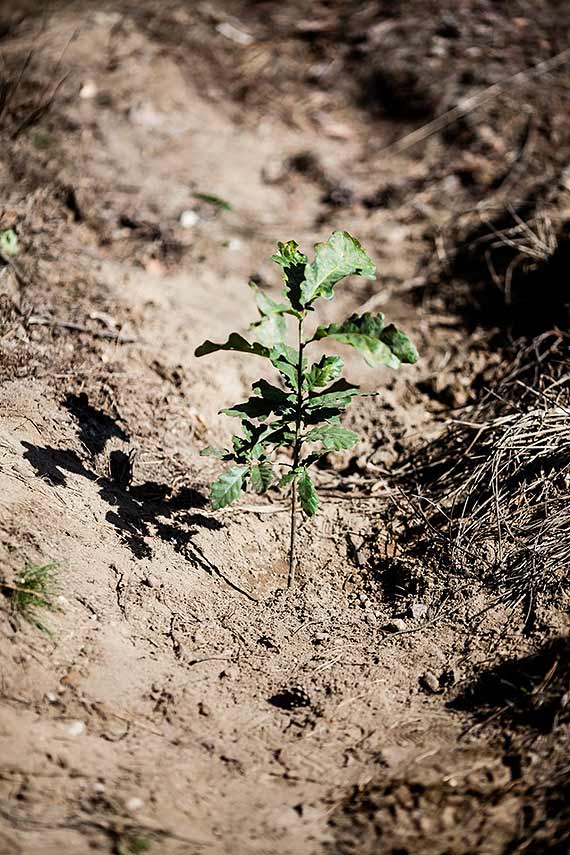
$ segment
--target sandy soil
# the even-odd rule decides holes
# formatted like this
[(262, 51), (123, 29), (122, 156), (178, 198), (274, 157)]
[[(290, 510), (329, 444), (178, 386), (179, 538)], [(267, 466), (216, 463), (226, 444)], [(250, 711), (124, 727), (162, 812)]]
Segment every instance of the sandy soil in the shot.
[[(541, 601), (534, 632), (523, 634), (521, 616), (496, 601), (482, 574), (461, 579), (417, 514), (396, 474), (413, 449), (441, 433), (450, 417), (479, 398), (481, 380), (499, 369), (502, 354), (479, 271), (476, 286), (465, 275), (454, 290), (436, 264), (464, 210), (484, 196), (498, 204), (512, 182), (522, 133), (527, 195), (564, 167), (567, 126), (554, 110), (564, 99), (554, 84), (520, 92), (538, 103), (529, 131), (525, 113), (499, 99), (471, 120), (399, 153), (392, 143), (445, 108), (478, 67), (477, 88), (555, 53), (556, 3), (517, 8), (517, 15), (494, 15), (491, 4), (471, 3), (437, 15), (421, 40), (416, 23), (433, 4), (403, 3), (389, 16), (380, 4), (199, 4), (77, 4), (7, 11), (3, 42), (8, 69), (20, 69), (31, 44), (35, 49), (3, 119), (2, 228), (16, 228), (22, 252), (3, 268), (1, 290), (0, 543), (5, 580), (15, 580), (26, 562), (57, 562), (55, 610), (43, 614), (50, 636), (17, 617), (5, 596), (0, 608), (0, 854), (129, 852), (309, 855), (315, 853), (495, 853), (568, 852), (568, 726), (562, 711), (547, 725), (511, 717), (504, 663), (532, 677), (533, 692), (555, 665), (557, 699), (567, 690), (568, 595)], [(286, 588), (287, 502), (277, 491), (215, 514), (207, 506), (208, 485), (219, 466), (198, 452), (227, 438), (231, 425), (217, 411), (239, 399), (262, 369), (255, 361), (224, 354), (197, 361), (192, 350), (203, 340), (246, 328), (253, 315), (247, 283), (252, 274), (278, 291), (279, 275), (268, 260), (276, 240), (294, 237), (306, 248), (338, 227), (350, 229), (370, 251), (378, 265), (379, 283), (351, 282), (318, 319), (331, 321), (364, 308), (380, 309), (411, 332), (423, 356), (417, 367), (373, 372), (347, 357), (348, 376), (383, 394), (357, 404), (348, 422), (364, 436), (356, 451), (329, 456), (317, 474), (324, 510), (301, 527), (302, 555), (296, 588)], [(118, 484), (108, 469), (114, 453), (136, 451), (132, 485)], [(377, 66), (383, 49), (400, 89), (410, 88), (405, 110)], [(423, 83), (400, 77), (405, 48), (416, 53)], [(228, 212), (194, 196), (211, 193), (232, 203)], [(562, 219), (568, 198), (557, 183), (556, 210)], [(484, 674), (491, 680), (491, 696), (476, 691)], [(520, 37), (505, 61), (504, 46), (516, 31)], [(184, 211), (196, 212), (191, 228), (180, 224)]]

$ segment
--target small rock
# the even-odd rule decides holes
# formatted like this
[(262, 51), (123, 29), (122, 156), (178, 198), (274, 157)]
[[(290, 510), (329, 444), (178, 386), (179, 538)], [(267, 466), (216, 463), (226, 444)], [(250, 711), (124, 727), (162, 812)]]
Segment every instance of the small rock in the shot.
[(61, 684), (72, 688), (76, 688), (79, 684), (81, 680), (81, 674), (78, 670), (71, 669), (61, 678), (60, 682)]
[(411, 617), (415, 620), (421, 620), (426, 618), (428, 611), (428, 606), (423, 603), (413, 603), (410, 607), (410, 613)]
[(284, 710), (291, 710), (300, 707), (309, 707), (311, 704), (311, 700), (305, 689), (300, 686), (294, 685), (282, 689), (267, 700), (270, 704)]
[(253, 43), (254, 39), (252, 35), (238, 28), (232, 24), (224, 21), (218, 24), (216, 27), (217, 32), (224, 36), (226, 38), (242, 46), (247, 46)]
[(447, 56), (448, 50), (445, 42), (440, 39), (434, 39), (430, 48), (430, 56), (435, 57), (442, 58)]
[(93, 791), (98, 794), (101, 794), (105, 792), (105, 786), (102, 782), (98, 781), (94, 783), (93, 787)]
[(96, 84), (93, 80), (86, 80), (82, 86), (79, 93), (80, 97), (81, 98), (86, 100), (95, 98), (98, 93), (98, 88)]
[(144, 803), (142, 799), (138, 797), (131, 797), (126, 803), (125, 808), (130, 812), (136, 812), (140, 810), (144, 807)]
[(191, 209), (189, 209), (182, 212), (180, 216), (180, 225), (186, 229), (190, 229), (196, 226), (200, 221), (200, 217), (197, 212)]
[(46, 698), (48, 702), (52, 704), (57, 703), (58, 699), (56, 694), (52, 692), (47, 692), (46, 694)]
[(391, 633), (401, 632), (407, 629), (407, 625), (405, 621), (401, 619), (396, 618), (381, 628), (385, 631)]
[(460, 178), (454, 174), (448, 174), (441, 182), (441, 188), (443, 192), (451, 196), (453, 196), (460, 192), (462, 186)]
[(434, 673), (430, 671), (426, 671), (420, 678), (419, 682), (422, 689), (427, 692), (435, 694), (440, 692), (441, 688), (439, 679)]
[(85, 722), (81, 721), (74, 721), (69, 724), (67, 728), (67, 734), (73, 737), (80, 736), (84, 734), (86, 730)]

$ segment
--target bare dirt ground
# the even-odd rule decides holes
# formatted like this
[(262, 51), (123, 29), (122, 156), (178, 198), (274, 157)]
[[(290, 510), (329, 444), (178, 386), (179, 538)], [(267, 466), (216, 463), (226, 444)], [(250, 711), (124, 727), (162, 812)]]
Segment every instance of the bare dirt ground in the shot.
[[(563, 556), (556, 565), (556, 584), (534, 582), (515, 597), (490, 556), (513, 533), (490, 528), (467, 548), (453, 528), (448, 479), (467, 482), (479, 407), (517, 371), (526, 384), (496, 417), (511, 417), (542, 391), (546, 363), (556, 384), (556, 419), (567, 416), (568, 307), (566, 254), (570, 208), (567, 33), (568, 11), (563, 3), (456, 3), (69, 3), (1, 8), (1, 228), (17, 232), (20, 253), (2, 259), (0, 286), (0, 576), (0, 854), (105, 852), (214, 853), (300, 855), (365, 853), (567, 853), (570, 846), (568, 567)], [(217, 411), (240, 399), (261, 367), (226, 353), (197, 362), (192, 351), (205, 337), (217, 340), (254, 319), (247, 283), (252, 276), (278, 290), (279, 277), (269, 260), (276, 240), (295, 238), (306, 248), (336, 228), (355, 233), (377, 262), (380, 281), (346, 285), (318, 319), (332, 321), (353, 311), (382, 310), (412, 335), (423, 357), (416, 367), (374, 373), (347, 357), (349, 377), (383, 394), (360, 402), (349, 419), (364, 438), (354, 451), (329, 456), (317, 472), (324, 510), (301, 527), (302, 553), (296, 588), (286, 589), (287, 504), (277, 490), (215, 514), (208, 509), (208, 484), (219, 468), (199, 451), (228, 437), (230, 425)], [(41, 609), (49, 635), (17, 616), (12, 595), (25, 563), (56, 562), (54, 610)], [(541, 458), (531, 482), (549, 477), (555, 502), (567, 502), (569, 450), (561, 439), (554, 473)], [(121, 483), (112, 461), (136, 449), (132, 485)], [(453, 114), (412, 146), (406, 135), (456, 108)], [(506, 81), (472, 110), (456, 109), (500, 81)], [(232, 205), (227, 211), (195, 194), (214, 194)], [(570, 542), (567, 518), (562, 516), (558, 546)], [(512, 80), (513, 74), (543, 64), (543, 71)]]

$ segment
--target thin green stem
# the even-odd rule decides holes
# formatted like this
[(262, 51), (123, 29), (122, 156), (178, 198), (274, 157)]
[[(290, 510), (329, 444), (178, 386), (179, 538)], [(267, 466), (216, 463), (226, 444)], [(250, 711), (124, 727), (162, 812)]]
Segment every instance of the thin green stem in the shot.
[[(302, 434), (303, 391), (302, 387), (303, 381), (303, 355), (304, 345), (302, 334), (303, 317), (300, 317), (298, 323), (298, 349), (296, 419), (295, 424), (295, 438), (293, 454), (293, 472), (297, 469), (300, 459), (303, 441)], [(294, 584), (295, 565), (296, 518), (297, 486), (295, 480), (292, 485), (289, 561), (288, 588)]]

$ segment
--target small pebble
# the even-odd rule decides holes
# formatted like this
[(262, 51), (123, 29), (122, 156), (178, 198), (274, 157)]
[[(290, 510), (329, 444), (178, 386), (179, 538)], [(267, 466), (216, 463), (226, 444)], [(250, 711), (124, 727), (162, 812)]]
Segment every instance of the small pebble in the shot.
[(427, 605), (423, 603), (415, 603), (411, 605), (410, 610), (411, 617), (415, 620), (420, 620), (424, 619), (427, 615), (428, 609)]
[(144, 803), (142, 799), (138, 797), (131, 797), (126, 803), (126, 809), (130, 812), (135, 812), (140, 810), (144, 807)]
[(217, 32), (224, 36), (226, 38), (234, 42), (243, 46), (251, 45), (254, 40), (253, 36), (245, 31), (239, 29), (232, 24), (224, 21), (218, 24), (216, 27)]
[(86, 100), (95, 98), (98, 93), (98, 88), (96, 84), (93, 80), (87, 80), (82, 86), (79, 93), (80, 97), (81, 98)]
[(431, 671), (426, 671), (420, 678), (420, 685), (423, 690), (429, 693), (439, 693), (441, 689), (439, 678)]
[(74, 721), (68, 725), (67, 730), (68, 735), (74, 737), (83, 735), (85, 733), (86, 727), (85, 723), (82, 721)]
[(383, 627), (381, 628), (388, 632), (394, 633), (397, 632), (401, 632), (407, 629), (406, 622), (402, 619), (397, 618), (392, 621)]
[(180, 217), (180, 225), (186, 229), (190, 229), (196, 226), (200, 221), (200, 217), (197, 212), (191, 209), (183, 211)]

